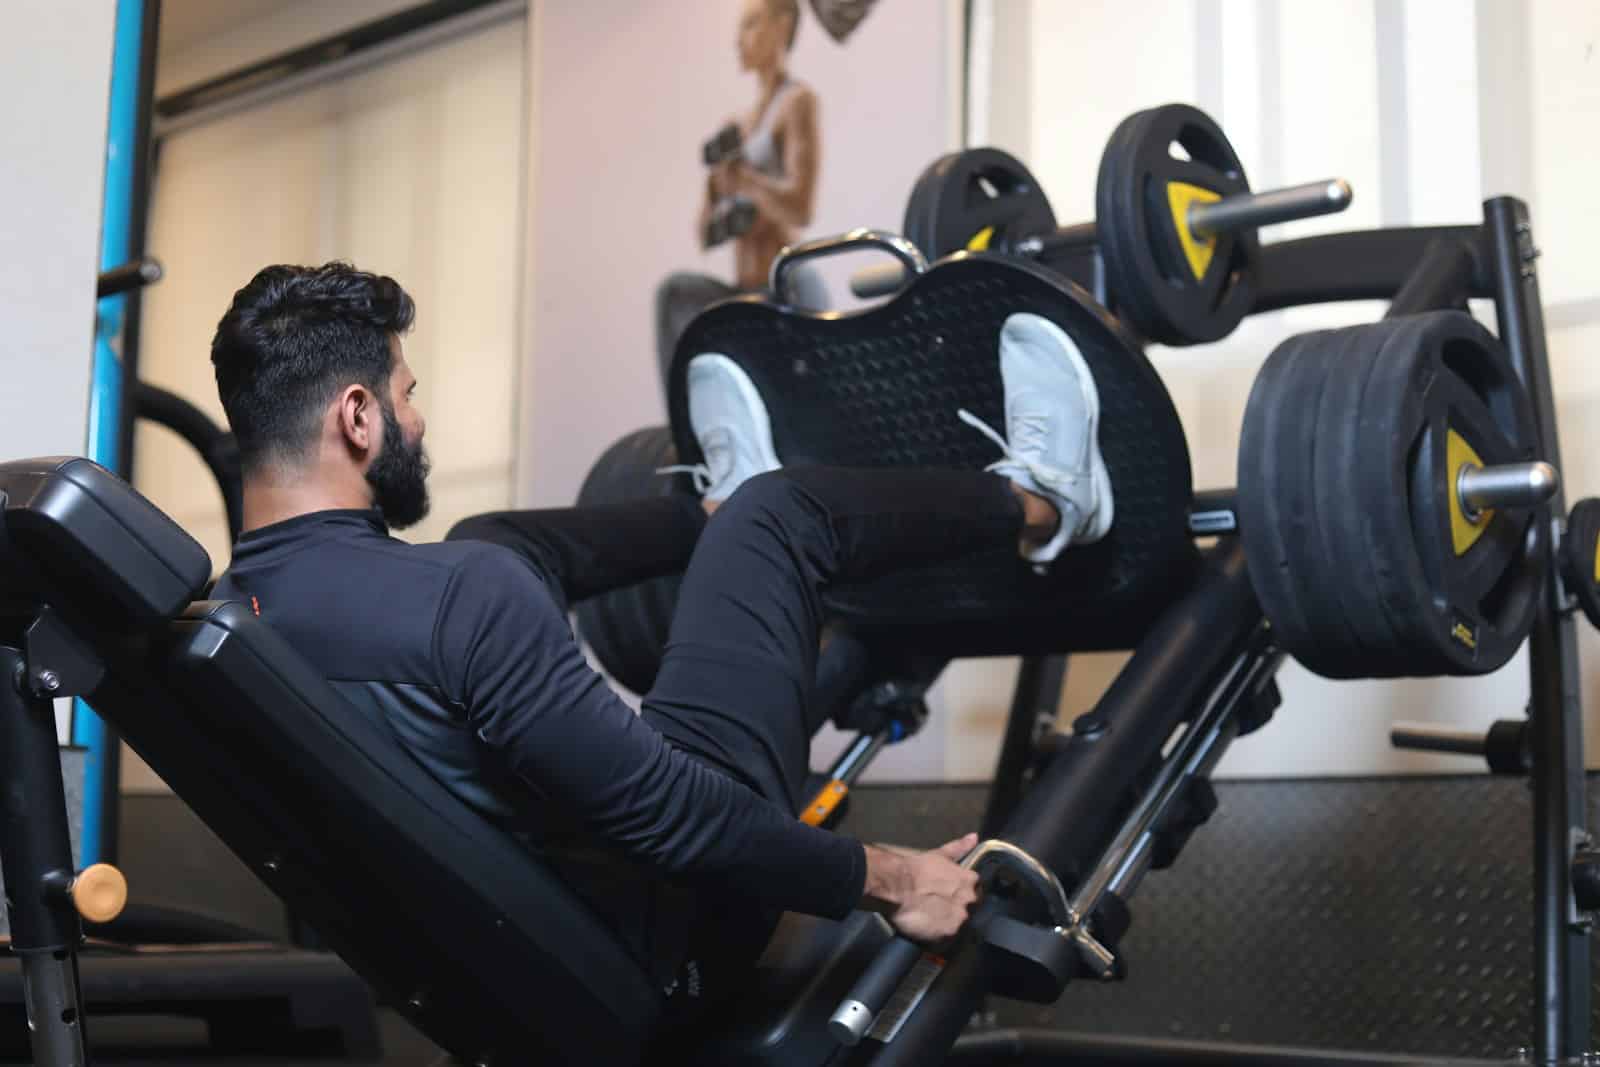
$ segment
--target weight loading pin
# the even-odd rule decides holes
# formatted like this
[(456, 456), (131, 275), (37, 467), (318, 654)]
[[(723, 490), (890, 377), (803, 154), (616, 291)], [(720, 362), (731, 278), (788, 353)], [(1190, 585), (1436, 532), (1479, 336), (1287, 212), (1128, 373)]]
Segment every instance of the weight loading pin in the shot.
[(1195, 203), (1188, 209), (1187, 222), (1192, 235), (1204, 239), (1246, 228), (1256, 228), (1275, 223), (1341, 212), (1352, 202), (1353, 191), (1349, 182), (1343, 179), (1332, 179), (1257, 193), (1241, 193), (1208, 203)]
[(1470, 521), (1475, 521), (1487, 509), (1528, 507), (1544, 502), (1554, 496), (1560, 484), (1558, 471), (1548, 462), (1536, 461), (1483, 467), (1463, 466), (1458, 474), (1456, 486), (1463, 514)]

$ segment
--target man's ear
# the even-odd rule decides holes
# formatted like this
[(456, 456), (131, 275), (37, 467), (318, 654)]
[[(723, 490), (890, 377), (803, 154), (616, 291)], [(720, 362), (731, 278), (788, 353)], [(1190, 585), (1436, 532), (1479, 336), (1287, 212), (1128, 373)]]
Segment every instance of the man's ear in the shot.
[(362, 385), (352, 384), (341, 391), (337, 400), (336, 417), (339, 431), (346, 444), (352, 451), (365, 455), (374, 450), (381, 437), (381, 416), (379, 415), (376, 396)]

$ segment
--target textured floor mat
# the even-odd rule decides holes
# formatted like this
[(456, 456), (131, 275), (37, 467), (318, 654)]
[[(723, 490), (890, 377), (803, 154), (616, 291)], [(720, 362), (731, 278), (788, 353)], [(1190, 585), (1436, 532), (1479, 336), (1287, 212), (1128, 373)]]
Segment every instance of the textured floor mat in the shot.
[[(1217, 783), (1219, 810), (1191, 841), (1173, 869), (1151, 873), (1132, 900), (1133, 926), (1123, 943), (1130, 971), (1127, 982), (1107, 987), (1078, 982), (1052, 1007), (992, 1000), (993, 1023), (1123, 1035), (1450, 1057), (1504, 1058), (1532, 1041), (1533, 994), (1531, 803), (1525, 781), (1485, 776)], [(978, 826), (987, 786), (858, 787), (843, 829), (860, 837), (932, 846)]]

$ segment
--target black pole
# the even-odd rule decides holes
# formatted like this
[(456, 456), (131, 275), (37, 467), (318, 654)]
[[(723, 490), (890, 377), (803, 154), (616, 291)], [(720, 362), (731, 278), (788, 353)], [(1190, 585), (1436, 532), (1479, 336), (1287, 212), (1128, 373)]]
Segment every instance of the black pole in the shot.
[(1433, 310), (1463, 307), (1471, 291), (1475, 268), (1472, 243), (1458, 237), (1441, 237), (1429, 243), (1420, 260), (1387, 310), (1386, 317), (1391, 318)]
[(1026, 776), (1033, 762), (1041, 726), (1047, 723), (1053, 727), (1058, 711), (1067, 663), (1066, 655), (1024, 656), (1020, 665), (1007, 725), (987, 801), (980, 834), (985, 839), (996, 836), (1014, 811), (1022, 795)]
[[(1032, 785), (1001, 836), (1023, 848), (1071, 885), (1105, 846), (1140, 774), (1148, 767), (1177, 724), (1192, 712), (1195, 704), (1246, 647), (1262, 621), (1238, 539), (1229, 538), (1213, 551), (1192, 591), (1168, 609), (1144, 638), (1130, 661), (1093, 711), (1074, 723), (1074, 733)], [(845, 1062), (883, 1067), (940, 1062), (972, 1015), (989, 988), (988, 957), (976, 940), (1004, 905), (1002, 897), (986, 897), (936, 980), (891, 1043), (862, 1042)]]
[(20, 958), (34, 1064), (60, 1067), (87, 1063), (75, 948), (82, 936), (80, 919), (64, 889), (75, 871), (52, 701), (34, 693), (23, 654), (15, 647), (0, 646), (0, 778), (6, 785), (0, 792), (0, 872), (4, 878), (12, 951)]
[[(1288, 307), (1372, 299), (1391, 300), (1403, 289), (1432, 245), (1439, 240), (1452, 238), (1470, 243), (1481, 240), (1482, 226), (1388, 228), (1323, 234), (1262, 245), (1256, 276), (1257, 288), (1252, 314)], [(1488, 279), (1475, 276), (1472, 281), (1474, 297), (1492, 295)]]
[[(144, 257), (147, 234), (151, 168), (151, 133), (161, 0), (143, 0), (138, 92), (133, 149), (135, 155), (130, 202), (129, 258), (136, 260)], [(131, 484), (133, 476), (134, 393), (138, 380), (138, 359), (143, 287), (135, 287), (124, 295), (124, 318), (121, 345), (122, 375), (118, 407), (120, 475)], [(110, 723), (103, 723), (105, 758), (100, 761), (100, 796), (103, 802), (100, 823), (100, 859), (108, 863), (117, 863), (119, 847), (120, 739)]]
[[(1585, 831), (1586, 815), (1579, 666), (1574, 616), (1556, 609), (1559, 587), (1558, 569), (1547, 537), (1548, 586), (1529, 637), (1531, 746), (1535, 844), (1536, 1016), (1535, 1052), (1540, 1063), (1562, 1060), (1590, 1051), (1588, 933), (1578, 925), (1570, 871), (1575, 842)], [(1561, 470), (1561, 464), (1532, 233), (1526, 205), (1516, 198), (1500, 197), (1484, 203), (1500, 337), (1532, 400), (1540, 456)], [(1535, 520), (1549, 528), (1553, 516), (1565, 514), (1564, 495), (1559, 487), (1554, 497), (1535, 512)]]
[[(153, 114), (161, 0), (143, 0), (140, 65), (133, 149), (135, 157), (130, 198), (129, 237), (128, 253), (131, 262), (143, 262), (146, 250), (153, 167), (151, 129)], [(125, 301), (121, 356), (123, 368), (122, 393), (119, 402), (119, 445), (117, 454), (121, 461), (120, 476), (131, 482), (133, 475), (133, 447), (136, 418), (136, 401), (143, 284), (129, 288)], [(159, 278), (159, 267), (154, 273)]]
[(1167, 610), (1142, 639), (1134, 655), (1092, 711), (1076, 720), (1070, 740), (1057, 752), (1028, 791), (1002, 834), (1070, 881), (1105, 844), (1104, 835), (1116, 822), (1137, 778), (1156, 759), (1175, 727), (1194, 711), (1195, 704), (1250, 639), (1261, 620), (1239, 538), (1224, 539), (1211, 554), (1192, 592)]
[(231, 433), (219, 426), (195, 405), (171, 392), (146, 382), (139, 382), (133, 393), (133, 410), (135, 417), (167, 427), (187, 442), (200, 457), (216, 482), (224, 502), (230, 541), (237, 540), (242, 530), (242, 471), (237, 445)]

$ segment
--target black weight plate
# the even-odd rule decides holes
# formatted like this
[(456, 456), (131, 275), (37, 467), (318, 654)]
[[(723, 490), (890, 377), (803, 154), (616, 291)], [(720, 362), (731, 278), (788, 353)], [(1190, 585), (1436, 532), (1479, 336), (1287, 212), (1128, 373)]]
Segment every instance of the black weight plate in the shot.
[(994, 148), (976, 148), (943, 155), (926, 169), (915, 184), (906, 208), (902, 234), (932, 260), (960, 250), (1009, 252), (1021, 239), (1052, 233), (1057, 227), (1055, 216), (1043, 191), (1027, 167), (1013, 156)]
[(1239, 522), (1252, 584), (1279, 645), (1312, 670), (1334, 676), (1345, 674), (1353, 649), (1327, 641), (1322, 632), (1326, 609), (1307, 593), (1309, 554), (1316, 528), (1316, 495), (1310, 481), (1315, 429), (1314, 413), (1322, 391), (1327, 367), (1317, 346), (1322, 334), (1314, 333), (1288, 338), (1271, 353), (1253, 383), (1242, 425), (1237, 471)]
[(1311, 486), (1318, 502), (1318, 567), (1312, 576), (1340, 630), (1357, 650), (1338, 677), (1351, 678), (1386, 674), (1397, 661), (1398, 638), (1379, 600), (1370, 555), (1362, 548), (1367, 511), (1361, 500), (1363, 439), (1358, 415), (1364, 391), (1379, 355), (1382, 338), (1360, 328), (1330, 331), (1320, 345), (1330, 376), (1317, 411)]
[(1336, 381), (1334, 354), (1313, 337), (1294, 354), (1298, 369), (1293, 378), (1296, 387), (1283, 401), (1294, 419), (1278, 446), (1292, 453), (1280, 468), (1283, 478), (1275, 493), (1282, 504), (1282, 517), (1289, 525), (1277, 527), (1284, 538), (1283, 551), (1306, 624), (1305, 639), (1297, 644), (1308, 668), (1333, 676), (1355, 668), (1363, 651), (1344, 623), (1336, 586), (1327, 581), (1320, 518), (1324, 503), (1322, 487), (1317, 484), (1315, 463), (1319, 447), (1317, 415), (1326, 402), (1329, 387)]
[(1493, 512), (1476, 541), (1458, 550), (1453, 541), (1447, 504), (1455, 491), (1455, 469), (1446, 462), (1447, 438), (1452, 429), (1466, 439), (1486, 464), (1533, 459), (1531, 405), (1493, 336), (1466, 312), (1439, 311), (1389, 321), (1373, 326), (1387, 335), (1361, 404), (1362, 439), (1366, 445), (1362, 481), (1366, 539), (1382, 604), (1408, 656), (1389, 675), (1484, 674), (1499, 668), (1516, 652), (1531, 625), (1541, 584), (1542, 530), (1526, 508)]
[(1600, 628), (1600, 498), (1585, 498), (1574, 505), (1569, 514), (1561, 546), (1561, 559), (1566, 587), (1592, 624)]
[[(578, 635), (589, 646), (605, 673), (636, 695), (649, 691), (661, 663), (682, 576), (670, 575), (591, 597), (576, 604), (573, 608)], [(677, 449), (668, 426), (642, 428), (620, 438), (596, 460), (578, 493), (578, 505), (604, 505), (687, 490), (684, 478), (655, 474), (659, 468), (677, 464)]]
[(1317, 459), (1313, 475), (1322, 505), (1317, 513), (1325, 568), (1317, 579), (1338, 597), (1339, 613), (1362, 650), (1356, 669), (1341, 677), (1387, 677), (1406, 656), (1378, 594), (1378, 577), (1373, 570), (1373, 558), (1365, 549), (1365, 528), (1370, 507), (1363, 499), (1363, 431), (1359, 416), (1363, 395), (1381, 356), (1384, 333), (1370, 325), (1330, 332), (1327, 349), (1334, 364), (1334, 386), (1327, 390), (1317, 421)]
[[(1203, 240), (1190, 235), (1184, 213), (1192, 195), (1225, 197), (1250, 191), (1241, 162), (1219, 126), (1207, 114), (1189, 105), (1173, 104), (1134, 113), (1116, 127), (1102, 156), (1096, 184), (1096, 234), (1105, 263), (1108, 289), (1114, 309), (1147, 341), (1179, 346), (1212, 342), (1230, 334), (1252, 307), (1259, 240), (1253, 227)], [(1173, 154), (1177, 145), (1188, 158)], [(1192, 261), (1185, 242), (1196, 252)]]

